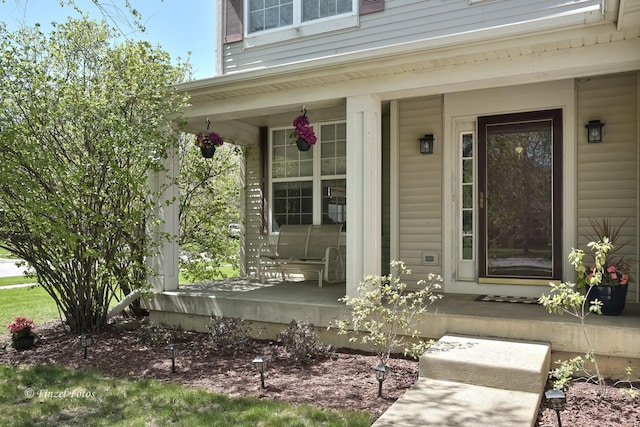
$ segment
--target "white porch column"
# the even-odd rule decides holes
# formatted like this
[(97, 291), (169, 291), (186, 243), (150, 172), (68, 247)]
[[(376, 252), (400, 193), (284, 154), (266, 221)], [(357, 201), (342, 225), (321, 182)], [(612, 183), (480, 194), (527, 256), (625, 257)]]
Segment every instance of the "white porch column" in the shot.
[(357, 287), (365, 275), (379, 275), (381, 270), (381, 198), (382, 176), (381, 153), (381, 103), (379, 98), (373, 94), (347, 98), (347, 195), (348, 199), (347, 218), (346, 294), (352, 297), (357, 295)]
[[(155, 173), (149, 178), (152, 191), (165, 187), (164, 192), (159, 202), (159, 214), (161, 222), (156, 227), (154, 234), (155, 239), (162, 239), (158, 254), (147, 261), (156, 275), (148, 278), (152, 284), (154, 292), (161, 292), (167, 290), (174, 290), (178, 288), (178, 255), (179, 247), (178, 243), (179, 229), (179, 187), (174, 183), (179, 171), (179, 155), (177, 149), (170, 152), (165, 162), (166, 172)], [(173, 236), (169, 241), (166, 235)]]

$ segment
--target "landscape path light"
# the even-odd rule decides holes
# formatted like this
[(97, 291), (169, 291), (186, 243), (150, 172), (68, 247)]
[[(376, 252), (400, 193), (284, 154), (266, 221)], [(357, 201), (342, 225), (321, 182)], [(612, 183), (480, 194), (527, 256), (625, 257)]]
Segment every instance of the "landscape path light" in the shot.
[(560, 413), (564, 408), (566, 401), (566, 397), (564, 392), (560, 390), (549, 390), (545, 392), (545, 397), (547, 401), (547, 406), (551, 409), (556, 411), (558, 422), (558, 426), (560, 427), (562, 426)]
[(178, 344), (170, 344), (165, 347), (165, 349), (167, 352), (169, 358), (171, 359), (172, 363), (172, 368), (171, 372), (174, 373), (176, 372), (175, 363), (175, 358), (177, 357), (178, 351)]
[(387, 372), (388, 372), (388, 368), (384, 365), (380, 364), (381, 365), (378, 365), (374, 368), (377, 380), (379, 385), (378, 390), (378, 397), (382, 397), (382, 384), (386, 378)]
[(252, 362), (260, 374), (261, 388), (265, 389), (264, 373), (266, 370), (266, 358), (262, 356), (258, 356), (254, 358)]
[(90, 334), (84, 333), (79, 336), (83, 350), (83, 357), (86, 361), (87, 357), (88, 347), (90, 347), (92, 343), (92, 337)]

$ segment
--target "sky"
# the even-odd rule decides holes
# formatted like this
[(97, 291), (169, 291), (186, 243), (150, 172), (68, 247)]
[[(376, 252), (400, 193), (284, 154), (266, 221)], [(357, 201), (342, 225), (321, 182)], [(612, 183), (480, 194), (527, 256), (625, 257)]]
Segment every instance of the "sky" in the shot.
[[(133, 39), (146, 40), (154, 46), (158, 44), (169, 53), (174, 62), (179, 57), (186, 61), (189, 50), (191, 54), (189, 61), (193, 68), (194, 78), (200, 79), (212, 76), (214, 71), (215, 17), (215, 0), (130, 0), (131, 6), (142, 14), (142, 22), (146, 29), (144, 33), (139, 32), (131, 35)], [(0, 21), (6, 23), (9, 31), (14, 31), (23, 23), (29, 26), (39, 23), (43, 32), (47, 32), (51, 29), (50, 22), (65, 22), (68, 16), (79, 17), (78, 13), (69, 6), (61, 7), (58, 0), (4, 0), (0, 0)], [(100, 20), (104, 18), (90, 0), (75, 0), (82, 10), (87, 11), (91, 19)], [(117, 6), (125, 12), (124, 0), (100, 0), (100, 3)]]

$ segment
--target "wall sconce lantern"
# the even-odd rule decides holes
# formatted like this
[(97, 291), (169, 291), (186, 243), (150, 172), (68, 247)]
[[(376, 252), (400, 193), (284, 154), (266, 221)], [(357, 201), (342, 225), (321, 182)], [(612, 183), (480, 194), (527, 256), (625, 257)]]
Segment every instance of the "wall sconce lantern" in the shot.
[(87, 351), (88, 347), (90, 347), (92, 343), (92, 338), (90, 334), (84, 334), (80, 335), (79, 338), (81, 340), (81, 344), (83, 349), (83, 357), (86, 361), (87, 357)]
[(262, 356), (258, 356), (253, 359), (253, 363), (255, 367), (260, 374), (261, 386), (262, 389), (265, 389), (264, 373), (266, 369), (266, 358)]
[(602, 136), (603, 132), (602, 131), (605, 124), (598, 120), (590, 120), (585, 127), (587, 129), (588, 137), (588, 143), (602, 143)]
[(423, 154), (432, 154), (434, 149), (434, 144), (435, 138), (433, 134), (425, 134), (423, 138), (419, 138), (420, 149), (420, 153)]
[(172, 364), (172, 368), (171, 372), (176, 374), (175, 361), (175, 360), (178, 354), (178, 344), (170, 344), (165, 347), (168, 356), (171, 360)]

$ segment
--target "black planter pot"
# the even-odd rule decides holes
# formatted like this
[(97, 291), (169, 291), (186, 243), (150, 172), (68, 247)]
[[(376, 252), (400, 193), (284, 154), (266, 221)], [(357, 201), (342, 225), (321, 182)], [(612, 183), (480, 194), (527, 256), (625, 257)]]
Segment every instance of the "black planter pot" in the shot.
[(17, 338), (13, 338), (12, 341), (13, 347), (17, 350), (29, 349), (30, 348), (34, 346), (36, 336), (32, 334), (26, 336)]
[(311, 145), (309, 142), (302, 138), (298, 138), (296, 141), (296, 144), (300, 152), (301, 151), (309, 151), (310, 147), (311, 149)]
[(607, 285), (595, 285), (590, 288), (588, 295), (588, 299), (589, 305), (596, 299), (602, 302), (601, 311), (603, 315), (615, 316), (620, 314), (623, 310), (625, 306), (626, 297), (628, 289), (628, 285), (619, 285), (615, 286)]
[(212, 158), (214, 155), (216, 150), (215, 146), (201, 146), (200, 149), (201, 149), (201, 153), (204, 158)]

